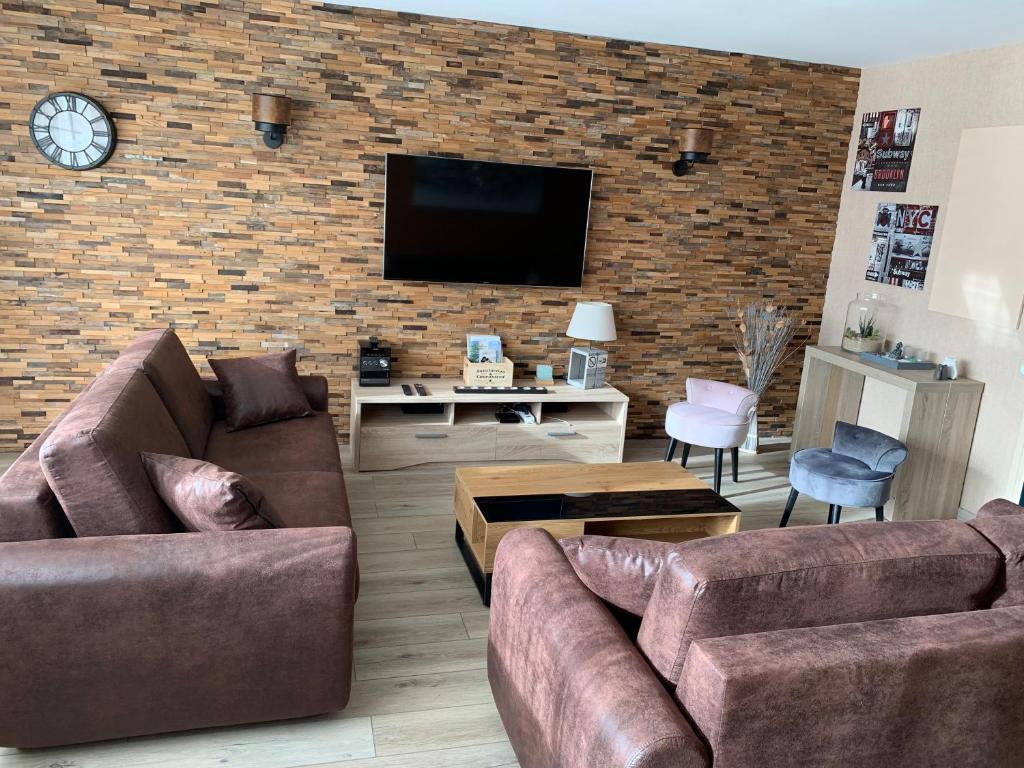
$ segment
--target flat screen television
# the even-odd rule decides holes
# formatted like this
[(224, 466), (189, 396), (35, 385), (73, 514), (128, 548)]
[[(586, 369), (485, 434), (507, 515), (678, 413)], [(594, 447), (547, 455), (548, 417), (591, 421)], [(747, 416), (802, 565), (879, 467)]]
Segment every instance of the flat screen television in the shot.
[(592, 179), (592, 170), (393, 154), (386, 156), (384, 251), (383, 278), (393, 280), (562, 287), (579, 287), (582, 282)]

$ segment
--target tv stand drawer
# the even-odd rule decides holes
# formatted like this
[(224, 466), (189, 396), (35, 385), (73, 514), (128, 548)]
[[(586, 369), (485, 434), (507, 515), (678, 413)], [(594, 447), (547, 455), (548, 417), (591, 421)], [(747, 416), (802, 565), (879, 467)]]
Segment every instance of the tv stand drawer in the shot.
[(621, 427), (617, 422), (609, 421), (602, 423), (567, 424), (559, 422), (528, 425), (498, 425), (495, 455), (498, 460), (532, 460), (590, 462), (618, 462), (621, 443)]
[(428, 463), (491, 461), (495, 458), (496, 425), (452, 426), (448, 425), (366, 426), (360, 432), (359, 471), (366, 471), (394, 469)]

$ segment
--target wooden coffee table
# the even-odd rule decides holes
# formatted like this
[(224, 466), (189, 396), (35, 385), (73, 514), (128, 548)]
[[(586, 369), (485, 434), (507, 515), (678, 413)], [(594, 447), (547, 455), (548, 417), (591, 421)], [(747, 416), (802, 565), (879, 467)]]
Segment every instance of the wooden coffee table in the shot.
[(457, 468), (454, 506), (456, 519), (455, 540), (487, 606), (496, 549), (504, 534), (519, 527), (542, 527), (557, 538), (591, 534), (676, 542), (738, 531), (741, 511), (712, 490), (694, 474), (672, 462), (659, 461), (646, 463), (570, 464)]

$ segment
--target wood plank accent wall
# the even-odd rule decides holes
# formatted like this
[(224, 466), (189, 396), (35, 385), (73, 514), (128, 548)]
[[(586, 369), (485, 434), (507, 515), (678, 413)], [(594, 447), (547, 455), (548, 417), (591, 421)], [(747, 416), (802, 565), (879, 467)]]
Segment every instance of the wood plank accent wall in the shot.
[[(612, 345), (612, 381), (631, 396), (630, 435), (659, 435), (665, 406), (680, 397), (685, 376), (737, 379), (729, 316), (739, 299), (766, 294), (797, 310), (817, 337), (859, 74), (856, 70), (695, 49), (596, 38), (507, 26), (283, 0), (145, 0), (0, 0), (0, 162), (0, 451), (24, 446), (138, 330), (172, 324), (207, 373), (204, 358), (298, 346), (302, 370), (327, 374), (344, 438), (357, 338), (377, 334), (397, 348), (396, 369), (405, 375), (458, 375), (466, 331), (499, 332), (522, 369), (544, 360), (562, 367), (570, 341), (563, 336), (576, 298), (607, 299), (616, 305), (621, 339)], [(388, 152), (439, 153), (468, 158), (592, 167), (595, 175), (587, 266), (583, 291), (384, 282), (381, 278), (384, 155)], [(31, 144), (26, 121), (35, 101), (57, 90), (79, 91), (98, 99), (115, 116), (120, 142), (110, 162), (90, 172), (68, 172), (47, 164)], [(250, 94), (258, 90), (292, 97), (293, 121), (281, 150), (266, 149), (250, 118)], [(682, 129), (696, 124), (716, 130), (712, 162), (677, 180), (670, 171)], [(801, 370), (797, 354), (767, 396), (762, 419), (771, 432), (790, 430)]]

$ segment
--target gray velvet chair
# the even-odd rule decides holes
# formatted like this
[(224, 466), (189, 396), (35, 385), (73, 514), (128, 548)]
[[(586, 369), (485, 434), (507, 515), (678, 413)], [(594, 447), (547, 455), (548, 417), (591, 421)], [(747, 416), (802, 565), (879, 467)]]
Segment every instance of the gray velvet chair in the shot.
[(876, 431), (844, 422), (836, 422), (832, 449), (818, 448), (803, 449), (793, 455), (790, 467), (791, 492), (780, 525), (786, 527), (799, 494), (803, 493), (830, 505), (828, 523), (839, 523), (843, 506), (875, 508), (877, 521), (884, 521), (884, 505), (890, 499), (895, 470), (907, 459), (908, 449), (902, 442)]

